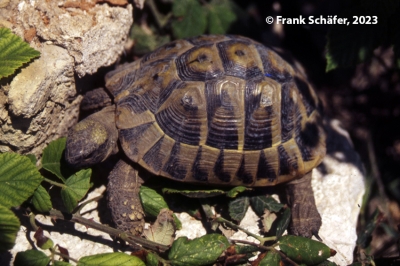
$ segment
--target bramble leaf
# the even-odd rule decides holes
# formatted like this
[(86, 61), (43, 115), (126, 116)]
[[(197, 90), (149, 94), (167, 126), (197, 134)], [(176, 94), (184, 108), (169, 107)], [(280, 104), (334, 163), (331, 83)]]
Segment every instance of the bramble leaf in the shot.
[(65, 183), (66, 179), (65, 176), (68, 176), (73, 173), (68, 173), (64, 160), (62, 160), (66, 144), (66, 138), (60, 138), (56, 140), (51, 142), (50, 142), (48, 146), (43, 150), (42, 167), (50, 172), (54, 174)]
[(165, 35), (149, 34), (143, 30), (140, 26), (134, 24), (131, 30), (130, 34), (130, 38), (134, 40), (135, 42), (134, 50), (136, 55), (137, 54), (142, 55), (146, 53), (150, 52), (154, 50), (158, 47), (165, 44), (170, 42), (171, 41), (169, 36)]
[(37, 161), (36, 156), (33, 154), (28, 154), (24, 156), (28, 157), (33, 164), (36, 165)]
[(233, 3), (229, 0), (213, 0), (205, 7), (208, 7), (208, 16), (209, 34), (225, 34), (228, 30), (232, 23), (235, 21), (237, 17), (233, 10)]
[(50, 258), (44, 253), (38, 250), (35, 250), (31, 249), (33, 250), (27, 250), (22, 252), (18, 252), (15, 259), (14, 264), (14, 266), (46, 266), (50, 262)]
[(177, 18), (171, 24), (174, 35), (178, 39), (182, 38), (186, 38), (198, 35), (204, 34), (206, 29), (207, 23), (207, 17), (204, 9), (201, 5), (197, 0), (177, 0), (173, 2), (172, 14)]
[(28, 43), (24, 42), (20, 37), (12, 33), (10, 29), (2, 27), (0, 27), (0, 62), (2, 62), (0, 65), (0, 78), (6, 77), (14, 73), (16, 69), (20, 68), (23, 64), (28, 62), (34, 58), (40, 56), (40, 53), (36, 50), (30, 47)]
[(47, 212), (51, 210), (52, 208), (52, 204), (50, 196), (46, 190), (43, 186), (39, 185), (39, 186), (35, 191), (32, 198), (32, 202), (36, 210), (37, 210), (40, 212)]
[(43, 179), (43, 178), (35, 166), (28, 157), (13, 153), (0, 153), (0, 203), (6, 207), (19, 206), (32, 195)]
[(91, 169), (84, 169), (74, 174), (66, 180), (65, 187), (61, 191), (61, 196), (64, 204), (68, 212), (72, 212), (75, 208), (80, 200), (85, 196), (91, 185), (90, 183)]
[(0, 205), (0, 252), (2, 252), (6, 251), (14, 246), (17, 233), (20, 227), (20, 222), (19, 220), (12, 211), (7, 208), (7, 207)]

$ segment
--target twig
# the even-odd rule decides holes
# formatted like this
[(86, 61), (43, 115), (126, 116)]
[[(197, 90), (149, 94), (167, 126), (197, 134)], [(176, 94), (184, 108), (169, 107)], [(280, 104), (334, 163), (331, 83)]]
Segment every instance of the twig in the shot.
[(225, 219), (221, 217), (219, 217), (214, 220), (214, 221), (227, 224), (229, 227), (240, 230), (247, 234), (247, 235), (251, 236), (257, 240), (261, 242), (260, 243), (262, 246), (265, 242), (270, 241), (274, 241), (276, 240), (276, 236), (268, 237), (263, 237), (256, 235), (245, 229)]
[(154, 16), (156, 22), (159, 27), (160, 28), (162, 29), (166, 24), (170, 17), (171, 17), (172, 13), (169, 14), (165, 16), (160, 13), (157, 8), (155, 2), (154, 4), (154, 0), (148, 0), (145, 2), (149, 7)]
[(109, 234), (114, 237), (118, 237), (127, 242), (135, 245), (139, 244), (144, 247), (154, 251), (160, 252), (164, 252), (168, 250), (169, 246), (164, 245), (147, 240), (122, 231), (102, 224), (97, 223), (93, 221), (82, 217), (78, 214), (67, 214), (62, 212), (58, 210), (53, 209), (49, 212), (52, 219), (60, 219), (69, 221), (81, 224), (87, 227), (95, 229)]

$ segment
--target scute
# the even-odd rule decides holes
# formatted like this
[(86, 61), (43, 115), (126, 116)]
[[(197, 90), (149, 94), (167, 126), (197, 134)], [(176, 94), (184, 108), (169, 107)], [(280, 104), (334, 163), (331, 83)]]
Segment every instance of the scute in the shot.
[(161, 47), (146, 55), (140, 60), (120, 68), (107, 75), (107, 87), (114, 96), (116, 107), (116, 122), (122, 147), (125, 153), (132, 161), (137, 162), (152, 173), (185, 182), (256, 186), (270, 186), (303, 176), (319, 164), (325, 154), (325, 133), (323, 129), (318, 97), (302, 72), (293, 67), (278, 55), (275, 51), (247, 38), (238, 36), (228, 36), (208, 35), (176, 41)]

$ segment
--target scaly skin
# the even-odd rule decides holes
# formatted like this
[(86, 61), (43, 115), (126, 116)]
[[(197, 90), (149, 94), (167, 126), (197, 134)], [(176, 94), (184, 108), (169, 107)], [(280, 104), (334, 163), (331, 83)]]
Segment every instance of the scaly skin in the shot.
[(128, 163), (121, 159), (115, 166), (109, 176), (109, 181), (107, 187), (107, 193), (108, 205), (111, 212), (112, 218), (118, 229), (131, 233), (135, 235), (139, 235), (143, 232), (144, 224), (144, 212), (140, 201), (139, 192), (141, 186), (144, 181), (139, 175), (138, 171), (133, 168), (132, 163)]
[(322, 223), (321, 221), (321, 217), (316, 207), (315, 202), (314, 194), (311, 185), (311, 172), (310, 172), (301, 178), (290, 182), (285, 186), (287, 198), (288, 203), (291, 208), (292, 214), (292, 219), (288, 229), (290, 234), (303, 236), (306, 237), (311, 238), (313, 235), (319, 238), (318, 233), (320, 227)]

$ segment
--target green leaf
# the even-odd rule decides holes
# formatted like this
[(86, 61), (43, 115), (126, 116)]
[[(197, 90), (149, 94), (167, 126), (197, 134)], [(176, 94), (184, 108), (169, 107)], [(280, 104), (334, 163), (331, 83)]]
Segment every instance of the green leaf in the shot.
[(226, 195), (227, 197), (234, 198), (239, 194), (242, 192), (244, 192), (244, 191), (249, 189), (243, 186), (237, 186), (239, 187), (235, 187), (227, 192)]
[(149, 252), (148, 254), (147, 252), (146, 259), (146, 266), (158, 266), (159, 264), (158, 258), (153, 253)]
[(46, 266), (50, 261), (50, 259), (47, 255), (42, 252), (38, 250), (25, 250), (27, 251), (19, 252), (17, 254), (14, 262), (14, 266)]
[(146, 33), (141, 27), (135, 24), (134, 24), (131, 30), (130, 37), (131, 39), (135, 40), (135, 44), (134, 48), (135, 54), (137, 54), (141, 55), (150, 52), (154, 50), (158, 47), (165, 44), (170, 42), (170, 38), (168, 35), (162, 36), (151, 34)]
[(71, 266), (73, 265), (67, 262), (61, 261), (54, 261), (54, 264), (52, 265), (57, 266)]
[(50, 172), (54, 174), (65, 183), (66, 181), (65, 177), (73, 173), (68, 173), (69, 166), (68, 168), (63, 158), (64, 151), (66, 146), (66, 138), (60, 138), (56, 140), (51, 142), (50, 142), (48, 146), (43, 150), (42, 167)]
[(190, 240), (186, 237), (181, 237), (176, 240), (173, 244), (168, 255), (168, 257), (172, 265), (206, 265), (211, 264), (229, 247), (229, 243), (226, 237), (218, 234), (210, 234), (202, 237)]
[(9, 208), (10, 207), (19, 206), (32, 195), (43, 179), (38, 170), (32, 163), (28, 157), (13, 153), (0, 153), (0, 200), (1, 204)]
[(250, 202), (253, 209), (256, 213), (259, 216), (264, 214), (264, 210), (267, 209), (272, 212), (279, 212), (284, 205), (278, 202), (273, 198), (270, 196), (261, 195), (257, 196), (254, 196), (250, 198)]
[(107, 253), (94, 255), (90, 256), (82, 257), (79, 261), (77, 265), (80, 266), (88, 266), (92, 265), (99, 266), (112, 266), (116, 265), (121, 266), (145, 266), (144, 262), (137, 257), (135, 256), (131, 256), (124, 253), (116, 252), (114, 253)]
[(40, 56), (40, 53), (34, 49), (30, 47), (28, 43), (24, 42), (21, 38), (11, 32), (9, 28), (0, 27), (0, 62), (2, 62), (0, 65), (0, 78), (6, 77), (14, 73), (14, 71), (22, 66), (23, 64), (28, 62), (34, 58)]
[(239, 222), (243, 219), (246, 213), (249, 206), (249, 197), (245, 196), (241, 196), (229, 202), (229, 214), (232, 219)]
[(28, 155), (24, 155), (29, 158), (32, 163), (32, 164), (36, 165), (37, 161), (36, 156), (33, 154), (26, 154)]
[(140, 191), (140, 196), (144, 211), (145, 211), (146, 215), (148, 215), (152, 217), (157, 217), (157, 216), (161, 210), (165, 208), (169, 208), (163, 197), (159, 193), (154, 190), (150, 188), (145, 186), (141, 186)]
[(234, 21), (236, 21), (237, 17), (233, 10), (233, 3), (229, 0), (213, 0), (205, 7), (208, 7), (208, 16), (209, 34), (225, 34), (228, 30)]
[(13, 212), (4, 206), (0, 205), (0, 252), (2, 252), (6, 251), (14, 246), (17, 233), (20, 227), (20, 222)]
[(65, 187), (61, 191), (61, 195), (63, 202), (66, 207), (68, 212), (72, 212), (75, 208), (80, 200), (85, 196), (90, 187), (90, 183), (91, 169), (85, 169), (76, 173), (70, 177), (66, 180)]
[(32, 202), (36, 210), (40, 212), (47, 212), (51, 210), (52, 208), (52, 204), (50, 196), (44, 187), (40, 185), (35, 191), (32, 198)]
[(255, 246), (247, 245), (236, 245), (234, 246), (236, 254), (243, 254), (250, 253), (254, 253), (259, 251), (259, 248)]
[(280, 264), (281, 259), (280, 255), (276, 252), (272, 251), (270, 251), (263, 257), (259, 264), (259, 266), (279, 266)]
[(184, 190), (168, 188), (164, 188), (163, 187), (162, 192), (166, 194), (180, 194), (187, 197), (192, 198), (206, 198), (213, 197), (226, 194), (226, 191), (221, 189), (212, 189), (188, 190)]
[(276, 236), (279, 238), (284, 233), (288, 226), (290, 222), (291, 218), (291, 212), (290, 208), (285, 208), (281, 216), (279, 216), (277, 221)]
[[(157, 217), (161, 210), (165, 208), (169, 209), (169, 208), (163, 197), (159, 193), (154, 190), (150, 188), (145, 186), (141, 186), (139, 195), (142, 203), (143, 208), (146, 214), (147, 215), (153, 217)], [(182, 228), (182, 224), (175, 214), (173, 214), (176, 227), (178, 230)]]
[(295, 261), (299, 263), (304, 263), (308, 265), (314, 265), (320, 263), (324, 261), (328, 258), (336, 254), (336, 251), (331, 249), (327, 246), (321, 242), (298, 236), (287, 235), (280, 237), (278, 242), (280, 250), (283, 252), (290, 258)]
[(173, 3), (172, 13), (176, 18), (171, 24), (174, 35), (178, 39), (182, 38), (186, 38), (203, 34), (205, 32), (207, 24), (207, 18), (206, 13), (204, 9), (197, 0), (175, 0)]

